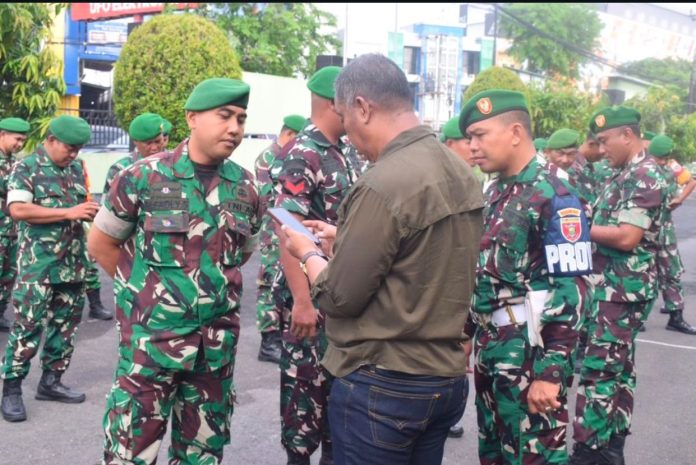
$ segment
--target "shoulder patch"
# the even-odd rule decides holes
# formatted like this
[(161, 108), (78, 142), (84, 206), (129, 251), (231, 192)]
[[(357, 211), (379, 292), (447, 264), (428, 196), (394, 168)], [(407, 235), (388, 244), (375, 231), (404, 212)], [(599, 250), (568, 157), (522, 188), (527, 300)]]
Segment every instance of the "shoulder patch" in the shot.
[(557, 196), (552, 199), (551, 215), (545, 235), (544, 240), (546, 261), (549, 274), (555, 276), (578, 276), (587, 275), (592, 272), (592, 251), (589, 226), (581, 203), (578, 198), (572, 195)]

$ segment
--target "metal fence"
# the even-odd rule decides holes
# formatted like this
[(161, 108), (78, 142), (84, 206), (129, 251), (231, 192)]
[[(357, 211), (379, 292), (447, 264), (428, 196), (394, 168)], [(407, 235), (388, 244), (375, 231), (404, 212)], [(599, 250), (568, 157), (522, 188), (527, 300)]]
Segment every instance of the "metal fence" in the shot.
[(113, 112), (109, 110), (91, 109), (79, 109), (79, 111), (73, 110), (63, 110), (64, 113), (80, 117), (86, 120), (89, 124), (92, 131), (92, 136), (88, 144), (85, 145), (88, 147), (99, 147), (119, 149), (122, 148), (128, 148), (130, 142), (127, 132), (120, 128)]

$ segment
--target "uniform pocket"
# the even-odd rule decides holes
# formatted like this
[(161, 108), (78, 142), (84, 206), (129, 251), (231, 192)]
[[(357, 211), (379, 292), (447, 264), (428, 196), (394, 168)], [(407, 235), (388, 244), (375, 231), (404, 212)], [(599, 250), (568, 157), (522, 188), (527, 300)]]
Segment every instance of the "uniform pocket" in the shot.
[(130, 395), (120, 388), (114, 387), (111, 392), (107, 400), (107, 407), (104, 419), (104, 428), (106, 436), (105, 447), (110, 453), (123, 460), (131, 460), (133, 456), (134, 443), (133, 432), (134, 427), (133, 422), (135, 417), (134, 412), (134, 403)]
[(144, 224), (144, 246), (143, 255), (145, 263), (152, 266), (163, 267), (183, 267), (185, 263), (185, 252), (184, 248), (187, 234), (189, 229), (189, 216), (187, 212), (152, 212), (147, 214)]
[(243, 215), (238, 215), (229, 211), (221, 211), (223, 223), (224, 233), (222, 244), (221, 257), (221, 263), (226, 266), (240, 266), (242, 262), (243, 249), (249, 239), (252, 235), (252, 228), (249, 219)]
[(36, 203), (44, 207), (51, 208), (56, 208), (62, 206), (61, 200), (64, 195), (62, 187), (60, 184), (53, 182), (37, 185), (36, 185), (34, 193), (34, 199)]
[(427, 427), (440, 394), (406, 394), (374, 386), (369, 388), (368, 409), (368, 415), (373, 442), (377, 445), (394, 449), (404, 449), (410, 447), (416, 439)]

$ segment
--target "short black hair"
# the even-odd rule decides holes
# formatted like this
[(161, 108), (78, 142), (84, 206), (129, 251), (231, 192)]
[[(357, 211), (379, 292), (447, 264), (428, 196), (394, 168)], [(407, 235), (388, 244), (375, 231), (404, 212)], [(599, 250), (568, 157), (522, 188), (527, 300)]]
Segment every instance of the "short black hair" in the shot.
[(531, 118), (528, 112), (520, 110), (515, 110), (500, 114), (501, 120), (510, 125), (515, 123), (519, 123), (523, 128), (529, 137), (532, 138)]

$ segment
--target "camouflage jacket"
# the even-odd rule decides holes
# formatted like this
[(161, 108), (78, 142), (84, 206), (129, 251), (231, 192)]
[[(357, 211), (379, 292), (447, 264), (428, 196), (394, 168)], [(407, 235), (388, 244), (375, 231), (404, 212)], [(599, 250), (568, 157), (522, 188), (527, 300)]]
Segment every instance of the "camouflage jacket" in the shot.
[[(484, 226), (472, 304), (473, 322), (478, 320), (477, 314), (488, 314), (509, 304), (522, 304), (528, 291), (549, 290), (541, 322), (543, 326), (541, 333), (545, 345), (544, 354), (534, 361), (535, 378), (556, 381), (569, 369), (569, 357), (576, 343), (581, 311), (591, 303), (591, 288), (588, 277), (591, 271), (591, 249), (587, 219), (592, 210), (572, 193), (568, 182), (555, 176), (546, 164), (536, 157), (515, 177), (495, 180), (485, 193)], [(550, 254), (549, 247), (563, 247), (569, 250), (576, 268), (571, 274), (550, 257), (564, 254)], [(467, 324), (466, 334), (473, 335), (473, 324)]]
[[(19, 222), (18, 253), (18, 281), (46, 283), (66, 283), (83, 281), (87, 258), (83, 221), (66, 221), (45, 224), (32, 224), (24, 221)], [(31, 203), (48, 208), (70, 208), (86, 201), (88, 193), (83, 165), (78, 159), (65, 168), (60, 168), (51, 161), (43, 146), (39, 146), (32, 155), (15, 164), (8, 182), (8, 204), (16, 201)]]
[(665, 213), (666, 193), (664, 177), (659, 172), (657, 162), (643, 151), (615, 174), (597, 201), (593, 224), (603, 226), (618, 226), (623, 223), (633, 225), (645, 230), (643, 237), (637, 247), (628, 252), (597, 244), (593, 259), (595, 269), (603, 273), (594, 275), (596, 287), (595, 298), (600, 301), (623, 302), (637, 302), (653, 300), (656, 296), (657, 272), (655, 257), (659, 247), (659, 235)]
[(125, 157), (120, 159), (110, 166), (107, 172), (104, 186), (103, 193), (105, 196), (108, 192), (115, 176), (121, 171), (126, 168), (130, 166), (142, 158), (138, 152), (135, 150)]
[[(590, 205), (593, 205), (596, 199), (596, 185), (594, 164), (586, 161), (584, 158), (581, 160), (576, 160), (571, 167), (567, 170), (569, 178), (576, 187), (578, 195)], [(578, 159), (582, 156), (578, 155)]]
[(275, 161), (281, 150), (280, 146), (275, 142), (265, 149), (257, 158), (255, 162), (255, 167), (256, 183), (262, 208), (264, 213), (261, 226), (260, 243), (261, 247), (271, 247), (274, 239), (273, 226), (272, 220), (266, 212), (269, 206), (273, 206), (273, 201), (274, 193), (271, 169), (274, 165)]
[(14, 157), (7, 155), (0, 151), (0, 236), (16, 236), (17, 232), (15, 224), (10, 215), (8, 209), (7, 199), (8, 187), (8, 179), (15, 161)]
[(600, 196), (609, 183), (610, 179), (616, 174), (616, 170), (610, 166), (607, 159), (603, 158), (602, 160), (592, 163), (596, 197)]
[(362, 166), (355, 153), (341, 142), (337, 145), (332, 145), (314, 124), (310, 124), (282, 149), (276, 160), (279, 167), (277, 181), (274, 186), (276, 196), (275, 205), (307, 218), (325, 221), (331, 224), (336, 224), (338, 207), (361, 172)]
[(210, 370), (215, 370), (234, 362), (239, 331), (239, 316), (242, 287), (241, 266), (244, 254), (253, 251), (254, 241), (252, 236), (258, 232), (261, 213), (260, 200), (251, 174), (229, 159), (221, 163), (207, 191), (196, 177), (185, 139), (174, 151), (160, 153), (141, 160), (117, 174), (94, 224), (113, 237), (124, 240), (114, 281), (117, 317), (120, 327), (121, 356), (140, 364), (176, 369), (191, 370), (194, 366), (199, 349)]

